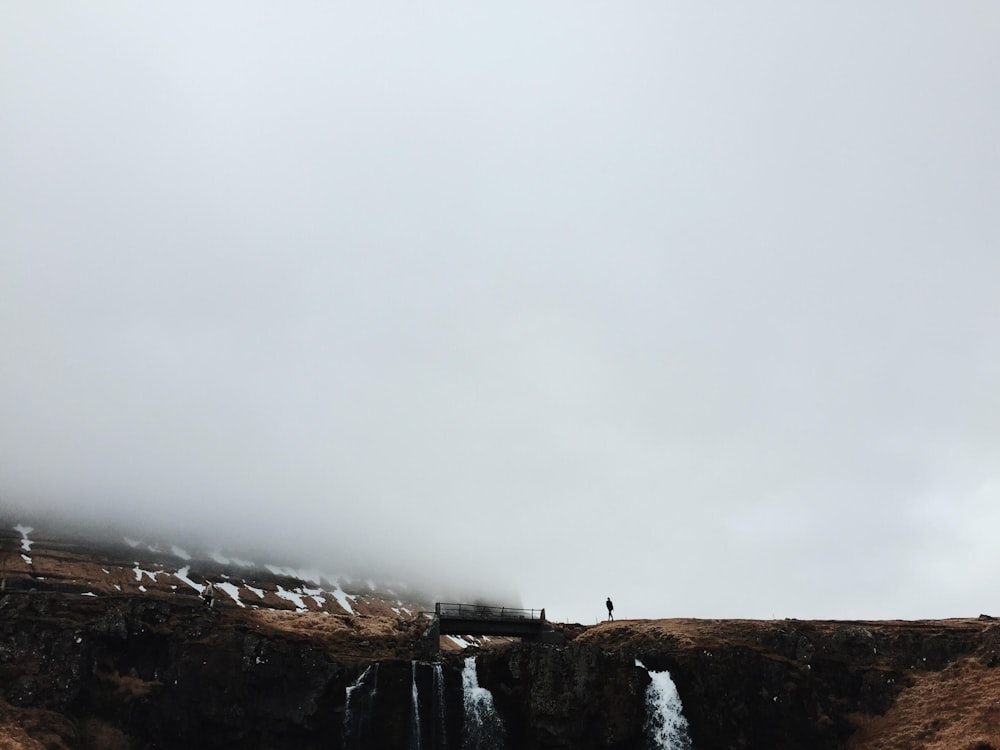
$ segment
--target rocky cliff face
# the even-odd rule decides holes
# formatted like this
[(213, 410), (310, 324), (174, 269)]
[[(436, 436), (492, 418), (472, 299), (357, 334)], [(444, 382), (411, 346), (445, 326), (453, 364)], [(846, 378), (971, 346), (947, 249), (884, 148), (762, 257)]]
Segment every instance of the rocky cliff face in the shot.
[[(638, 654), (651, 669), (669, 669), (683, 699), (695, 746), (702, 748), (979, 747), (1000, 747), (1000, 726), (987, 715), (976, 715), (981, 706), (990, 706), (995, 720), (1000, 693), (993, 688), (980, 695), (981, 688), (994, 679), (1000, 629), (991, 618), (926, 622), (693, 621), (672, 620), (591, 628), (576, 640)], [(956, 700), (925, 712), (908, 711), (904, 698), (913, 688), (936, 683), (944, 672), (960, 678), (938, 694)], [(925, 729), (918, 741), (876, 728), (894, 714), (909, 727)]]
[[(570, 643), (561, 647), (503, 641), (460, 652), (452, 643), (434, 662), (426, 660), (424, 604), (341, 583), (309, 583), (282, 572), (185, 563), (182, 579), (231, 585), (212, 609), (168, 569), (178, 561), (138, 560), (137, 548), (100, 549), (38, 537), (26, 550), (24, 534), (0, 532), (4, 585), (0, 600), (0, 747), (51, 748), (395, 748), (437, 750), (467, 747), (618, 749), (650, 747), (644, 731), (648, 674), (635, 660), (654, 670), (669, 669), (680, 692), (695, 748), (1000, 748), (1000, 629), (990, 618), (933, 622), (768, 622), (673, 620), (606, 623), (595, 627), (561, 626)], [(468, 657), (474, 654), (479, 685), (489, 691), (502, 737), (477, 729), (468, 704)], [(479, 745), (468, 744), (478, 730)]]

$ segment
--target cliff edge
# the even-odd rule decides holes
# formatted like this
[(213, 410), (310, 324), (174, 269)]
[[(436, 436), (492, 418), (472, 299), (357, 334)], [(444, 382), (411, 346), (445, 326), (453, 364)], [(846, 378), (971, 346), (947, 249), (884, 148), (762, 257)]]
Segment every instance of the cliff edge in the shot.
[[(799, 748), (1000, 750), (1000, 626), (991, 618), (906, 622), (692, 620), (621, 621), (592, 626), (556, 624), (569, 643), (555, 646), (497, 640), (462, 649), (470, 642), (441, 639), (445, 649), (431, 661), (427, 656), (425, 602), (404, 590), (272, 566), (256, 566), (216, 554), (201, 559), (178, 547), (149, 545), (130, 539), (103, 543), (43, 533), (17, 522), (0, 529), (0, 748), (349, 748), (459, 748), (468, 731), (462, 672), (474, 654), (480, 683), (493, 697), (507, 748), (646, 749), (644, 692), (651, 679), (645, 670), (669, 670), (678, 689), (695, 748)], [(199, 594), (210, 581), (216, 591), (212, 607)], [(351, 691), (368, 690), (364, 703), (350, 703)]]

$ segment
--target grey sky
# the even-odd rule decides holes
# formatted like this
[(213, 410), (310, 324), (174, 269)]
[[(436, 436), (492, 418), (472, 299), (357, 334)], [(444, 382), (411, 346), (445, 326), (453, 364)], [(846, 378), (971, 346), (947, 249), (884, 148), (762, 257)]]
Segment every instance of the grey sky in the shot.
[(593, 621), (610, 593), (622, 616), (935, 617), (1000, 612), (995, 531), (1000, 521), (1000, 87), (1000, 7), (991, 2), (841, 4), (473, 3), (7, 3), (0, 5), (0, 503), (183, 530), (207, 528), (226, 544), (270, 543), (277, 552), (332, 564), (375, 557), (392, 569), (510, 586), (557, 618)]

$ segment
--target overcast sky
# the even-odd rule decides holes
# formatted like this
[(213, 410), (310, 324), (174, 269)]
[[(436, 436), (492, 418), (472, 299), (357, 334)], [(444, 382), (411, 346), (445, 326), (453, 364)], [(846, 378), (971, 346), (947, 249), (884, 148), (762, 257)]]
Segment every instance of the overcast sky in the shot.
[(487, 590), (501, 584), (556, 619), (594, 622), (610, 594), (620, 617), (909, 618), (1000, 614), (1000, 18), (996, 2), (701, 3), (511, 2), (58, 3), (0, 2), (0, 507), (54, 510), (72, 517), (207, 535), (232, 549), (265, 543), (278, 554), (326, 565), (382, 564), (402, 578), (459, 575)]

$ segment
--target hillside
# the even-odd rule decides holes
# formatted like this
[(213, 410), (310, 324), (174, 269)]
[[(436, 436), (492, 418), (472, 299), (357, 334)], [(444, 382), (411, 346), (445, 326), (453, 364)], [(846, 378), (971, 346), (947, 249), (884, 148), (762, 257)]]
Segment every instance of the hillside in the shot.
[(0, 572), (5, 590), (63, 593), (118, 603), (137, 597), (150, 602), (167, 602), (195, 607), (205, 605), (200, 596), (208, 582), (214, 587), (213, 613), (228, 621), (249, 620), (256, 627), (294, 632), (320, 633), (344, 653), (377, 658), (387, 655), (387, 634), (404, 632), (429, 605), (417, 599), (405, 585), (385, 586), (369, 580), (353, 580), (346, 576), (228, 557), (217, 551), (202, 551), (161, 541), (151, 542), (126, 536), (99, 542), (62, 531), (51, 532), (20, 523), (0, 529)]
[[(492, 691), (510, 748), (643, 748), (645, 671), (635, 666), (637, 657), (652, 670), (668, 669), (677, 685), (696, 748), (987, 749), (1000, 747), (1000, 629), (992, 618), (914, 622), (717, 621), (682, 619), (604, 623), (593, 627), (556, 623), (569, 642), (566, 647), (444, 638), (432, 645), (424, 638), (432, 605), (406, 587), (249, 561), (222, 553), (133, 538), (98, 541), (59, 530), (36, 529), (15, 520), (0, 527), (0, 748), (346, 747), (350, 694), (373, 664), (380, 670), (366, 705), (369, 740), (351, 747), (410, 748), (457, 748), (454, 738), (463, 736), (463, 668), (465, 656), (476, 653), (480, 683)], [(198, 596), (209, 581), (217, 591), (213, 607)]]
[[(749, 677), (758, 683), (745, 686), (744, 697), (727, 703), (724, 716), (761, 716), (778, 728), (788, 720), (775, 720), (790, 707), (820, 727), (842, 722), (850, 733), (843, 745), (850, 750), (982, 750), (1000, 747), (1000, 639), (1000, 628), (994, 618), (985, 617), (932, 621), (719, 621), (683, 619), (606, 623), (583, 631), (576, 640), (636, 653), (653, 651), (673, 653), (684, 666), (671, 670), (685, 700), (686, 713), (693, 724), (700, 705), (710, 724), (718, 689), (715, 679), (703, 679), (714, 670), (706, 662), (725, 660), (731, 664), (730, 694), (739, 692), (740, 683)], [(852, 692), (857, 694), (861, 710), (852, 710), (842, 702)], [(761, 660), (747, 676), (746, 671), (752, 658)], [(825, 697), (817, 692), (817, 682), (827, 690)], [(716, 717), (715, 724), (725, 724), (729, 719)]]

